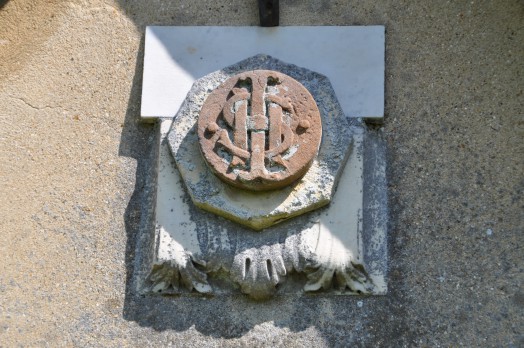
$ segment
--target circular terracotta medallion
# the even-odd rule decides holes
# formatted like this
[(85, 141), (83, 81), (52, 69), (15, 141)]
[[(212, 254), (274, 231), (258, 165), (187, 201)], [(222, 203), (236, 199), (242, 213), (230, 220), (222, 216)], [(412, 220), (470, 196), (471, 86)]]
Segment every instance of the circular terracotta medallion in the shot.
[(198, 120), (198, 134), (201, 151), (210, 169), (222, 180), (230, 184), (243, 189), (259, 191), (276, 189), (289, 185), (304, 175), (311, 165), (319, 149), (322, 132), (321, 117), (317, 106), (311, 94), (301, 83), (286, 75), (275, 71), (265, 70), (255, 70), (236, 75), (228, 79), (208, 96), (200, 112)]

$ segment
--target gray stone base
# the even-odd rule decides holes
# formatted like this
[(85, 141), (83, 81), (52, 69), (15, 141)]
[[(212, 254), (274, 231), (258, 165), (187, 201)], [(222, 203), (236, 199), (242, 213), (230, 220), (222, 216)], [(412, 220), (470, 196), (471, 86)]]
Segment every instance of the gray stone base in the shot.
[(158, 161), (151, 212), (155, 219), (143, 226), (144, 234), (137, 245), (140, 263), (136, 270), (138, 291), (143, 294), (180, 294), (231, 295), (244, 293), (256, 299), (262, 299), (277, 295), (317, 292), (332, 294), (385, 294), (387, 290), (386, 280), (387, 262), (387, 206), (385, 171), (384, 142), (371, 132), (367, 132), (364, 124), (353, 124), (353, 149), (339, 182), (334, 198), (330, 205), (258, 232), (198, 208), (191, 201), (169, 150), (166, 138), (172, 123), (171, 118), (159, 121)]

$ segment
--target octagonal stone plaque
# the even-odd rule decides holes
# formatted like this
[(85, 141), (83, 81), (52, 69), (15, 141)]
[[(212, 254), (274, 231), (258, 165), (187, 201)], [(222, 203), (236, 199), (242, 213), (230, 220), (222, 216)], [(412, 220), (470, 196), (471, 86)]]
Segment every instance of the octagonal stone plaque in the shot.
[[(196, 81), (175, 118), (168, 136), (168, 142), (176, 164), (190, 196), (196, 206), (256, 230), (260, 230), (326, 205), (331, 201), (339, 178), (350, 152), (352, 137), (351, 129), (344, 115), (329, 81), (324, 75), (286, 63), (265, 55), (258, 55), (208, 75)], [(276, 190), (261, 192), (252, 192), (229, 184), (218, 178), (208, 166), (200, 150), (198, 132), (203, 137), (206, 129), (198, 130), (197, 123), (204, 104), (217, 88), (231, 77), (241, 73), (247, 74), (256, 70), (273, 70), (286, 75), (299, 82), (311, 95), (318, 106), (322, 127), (322, 137), (318, 154), (303, 177), (288, 186)], [(294, 127), (308, 128), (299, 125), (300, 120), (296, 119), (288, 123)]]
[[(207, 296), (236, 296), (242, 293), (254, 299), (267, 299), (273, 296), (293, 296), (314, 293), (329, 295), (385, 294), (387, 290), (387, 205), (385, 143), (380, 129), (368, 127), (360, 118), (375, 114), (365, 104), (382, 108), (383, 88), (372, 81), (383, 81), (383, 33), (378, 42), (367, 34), (377, 31), (320, 27), (273, 30), (261, 33), (257, 29), (253, 40), (244, 40), (251, 28), (202, 28), (150, 29), (146, 36), (146, 62), (144, 75), (143, 96), (159, 110), (172, 110), (178, 112), (154, 112), (148, 116), (159, 117), (150, 173), (152, 180), (146, 182), (140, 232), (137, 236), (133, 285), (141, 295), (163, 295), (194, 296), (198, 293)], [(201, 156), (198, 143), (197, 118), (209, 95), (233, 75), (256, 70), (276, 71), (296, 80), (307, 89), (318, 105), (322, 126), (320, 151), (307, 173), (289, 186), (268, 191), (263, 197), (257, 192), (242, 190), (225, 183), (213, 174)], [(222, 66), (258, 52), (274, 53), (279, 58), (321, 71), (329, 76), (343, 105), (348, 122), (343, 116), (334, 91), (325, 76), (261, 55), (253, 57), (199, 79), (180, 108), (179, 100), (185, 98), (191, 82)], [(271, 114), (241, 110), (242, 102), (231, 109), (246, 116), (246, 130), (262, 131), (267, 120), (255, 116), (264, 114), (270, 124)], [(322, 40), (312, 40), (323, 47), (319, 51), (298, 44), (293, 33), (319, 33)], [(185, 59), (180, 56), (189, 46), (178, 40), (191, 31), (189, 44), (193, 45), (196, 32), (207, 38), (198, 42), (199, 61), (192, 53)], [(221, 122), (217, 114), (217, 128), (208, 122), (210, 134), (224, 128), (234, 144), (235, 128)], [(228, 153), (221, 153), (223, 159), (236, 169), (251, 171), (249, 162), (245, 168)], [(281, 120), (293, 129), (288, 104), (275, 99), (284, 111)], [(278, 146), (278, 136), (272, 137), (267, 129), (265, 151)], [(228, 214), (238, 221), (246, 216), (257, 222), (243, 225), (222, 217)], [(253, 228), (267, 223), (275, 223), (260, 233)], [(231, 45), (222, 43), (233, 37), (243, 37)], [(281, 142), (286, 138), (285, 126), (280, 128)], [(222, 42), (220, 52), (213, 48), (215, 42)], [(169, 102), (156, 96), (169, 95)], [(369, 47), (380, 48), (370, 55)], [(173, 67), (177, 74), (169, 74), (169, 67)], [(214, 33), (225, 33), (221, 40)], [(198, 208), (206, 205), (211, 212)], [(249, 157), (253, 150), (248, 142)]]

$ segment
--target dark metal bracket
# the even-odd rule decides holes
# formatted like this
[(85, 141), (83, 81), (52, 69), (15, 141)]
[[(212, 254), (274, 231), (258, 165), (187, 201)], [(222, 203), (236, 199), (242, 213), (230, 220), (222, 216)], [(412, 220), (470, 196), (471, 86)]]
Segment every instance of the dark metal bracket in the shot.
[(279, 26), (279, 0), (258, 0), (260, 21), (260, 26), (265, 27), (270, 27)]

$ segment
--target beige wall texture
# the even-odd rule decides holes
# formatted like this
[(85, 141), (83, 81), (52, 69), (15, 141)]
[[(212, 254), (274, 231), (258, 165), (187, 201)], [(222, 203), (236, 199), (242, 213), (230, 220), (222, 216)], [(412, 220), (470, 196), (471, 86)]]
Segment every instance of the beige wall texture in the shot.
[(493, 346), (524, 347), (523, 232), (524, 155), (523, 74), (524, 62), (524, 5), (522, 1), (412, 1), (280, 0), (281, 25), (361, 25), (382, 24), (386, 26), (386, 115), (381, 133), (387, 141), (390, 218), (390, 291), (387, 296), (370, 298), (338, 297), (279, 298), (266, 303), (255, 303), (242, 297), (223, 300), (194, 298), (142, 298), (134, 294), (131, 284), (135, 245), (140, 222), (155, 132), (154, 126), (139, 123), (144, 27), (148, 25), (258, 25), (256, 0), (205, 1), (201, 0), (104, 1), (2, 0), (0, 10), (0, 347), (247, 346)]

